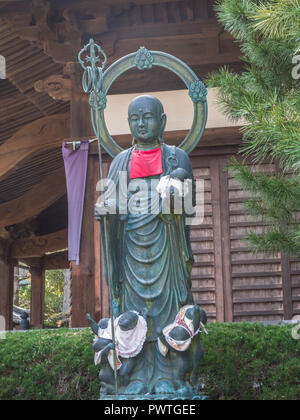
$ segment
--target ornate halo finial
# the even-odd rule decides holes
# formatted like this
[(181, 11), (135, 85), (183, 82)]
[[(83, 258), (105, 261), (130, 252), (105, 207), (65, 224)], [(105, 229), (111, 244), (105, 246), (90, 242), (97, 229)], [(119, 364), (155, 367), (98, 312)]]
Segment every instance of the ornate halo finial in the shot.
[(150, 69), (152, 68), (154, 60), (151, 54), (151, 52), (144, 47), (141, 47), (137, 53), (136, 55), (135, 62), (136, 65), (139, 70)]
[(203, 82), (202, 82), (198, 79), (197, 79), (190, 85), (189, 90), (189, 95), (194, 103), (198, 104), (196, 103), (202, 102), (202, 103), (206, 102), (208, 93), (206, 88)]

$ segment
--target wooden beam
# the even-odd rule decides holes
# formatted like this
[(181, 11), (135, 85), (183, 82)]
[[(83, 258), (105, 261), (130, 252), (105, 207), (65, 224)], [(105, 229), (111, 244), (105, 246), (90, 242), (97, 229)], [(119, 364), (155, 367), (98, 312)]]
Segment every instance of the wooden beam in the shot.
[[(23, 238), (19, 239), (12, 244), (11, 251), (11, 257), (14, 259), (21, 259), (37, 257), (41, 257), (48, 253), (66, 249), (68, 245), (68, 234), (67, 229), (61, 231), (47, 235), (39, 236), (35, 236), (27, 238)], [(63, 254), (53, 254), (45, 257), (44, 263), (47, 265), (54, 264), (54, 260), (59, 256), (64, 258), (66, 256)]]
[(65, 172), (63, 168), (57, 170), (49, 175), (37, 185), (17, 199), (8, 202), (0, 205), (0, 228), (12, 225), (14, 225), (36, 216), (49, 207), (66, 193)]
[(174, 2), (174, 3), (182, 1), (182, 0), (138, 0), (104, 0), (103, 2), (104, 4), (113, 5), (124, 5), (129, 4), (142, 5), (147, 4), (145, 5), (151, 4), (155, 4), (160, 3), (158, 4), (166, 3), (170, 3)]
[[(241, 127), (223, 127), (219, 128), (210, 128), (206, 129), (203, 136), (194, 152), (193, 151), (192, 156), (198, 156), (200, 150), (208, 147), (212, 147), (237, 146), (241, 144), (242, 136), (240, 131)], [(165, 143), (172, 145), (179, 145), (187, 135), (189, 131), (183, 130), (179, 130), (177, 131), (170, 131), (165, 133)], [(120, 135), (114, 136), (114, 140), (123, 148), (130, 148), (132, 141), (131, 135), (127, 134), (125, 135)], [(98, 155), (98, 147), (96, 141), (90, 145), (89, 154)], [(78, 141), (74, 138), (68, 141)], [(71, 145), (67, 146), (71, 149)], [(218, 151), (224, 153), (224, 152), (220, 150)], [(83, 140), (87, 138), (82, 138)], [(77, 140), (80, 141), (80, 138)]]
[[(179, 2), (183, 0), (101, 0), (101, 7), (106, 6), (124, 6), (128, 7), (128, 5), (140, 5), (149, 4), (164, 3)], [(95, 6), (95, 2), (93, 1), (87, 0), (83, 2), (81, 1), (83, 0), (64, 0), (63, 2), (58, 2), (58, 8), (60, 7), (59, 3), (61, 3), (62, 8), (70, 7), (70, 6), (76, 9), (80, 6), (82, 7), (82, 3), (87, 5), (91, 4)]]
[[(161, 91), (168, 91), (185, 89), (186, 87), (182, 80), (177, 77), (177, 75), (165, 69), (156, 67), (148, 71), (140, 71), (136, 69), (133, 69), (129, 71), (122, 77), (116, 80), (109, 91), (109, 94), (116, 94), (139, 93), (150, 91), (154, 92)], [(190, 66), (200, 80), (206, 79), (207, 74), (217, 70), (222, 66), (227, 65), (233, 72), (241, 73), (243, 69), (243, 64), (236, 56), (233, 62), (233, 55), (228, 55), (223, 57), (224, 61), (221, 59), (219, 63), (211, 63), (196, 65), (192, 65)]]
[[(224, 65), (224, 63), (234, 63), (242, 61), (238, 57), (236, 53), (219, 53), (219, 43), (217, 37), (211, 38), (210, 43), (207, 38), (203, 37), (199, 34), (185, 36), (183, 35), (177, 37), (169, 36), (158, 38), (148, 38), (143, 41), (147, 49), (164, 51), (176, 56), (190, 66), (199, 65), (197, 66), (210, 65)], [(138, 38), (139, 39), (121, 40), (116, 44), (116, 52), (113, 58), (113, 62), (123, 57), (129, 51), (134, 52), (140, 49), (142, 40)]]
[(54, 254), (45, 255), (43, 258), (43, 269), (46, 270), (55, 270), (68, 269), (70, 268), (70, 264), (68, 260), (68, 251), (62, 251), (64, 252), (52, 253)]
[(33, 154), (51, 149), (60, 146), (64, 138), (69, 137), (70, 133), (70, 118), (68, 114), (61, 114), (40, 119), (23, 127), (0, 147), (0, 154), (1, 158), (0, 169), (0, 179), (6, 175), (11, 170), (21, 161)]
[(204, 19), (199, 21), (185, 22), (178, 22), (165, 24), (161, 23), (149, 23), (127, 27), (116, 28), (116, 32), (118, 39), (123, 40), (123, 39), (127, 40), (140, 38), (140, 42), (143, 38), (146, 43), (148, 38), (158, 38), (167, 36), (179, 37), (183, 35), (187, 37), (191, 35), (197, 35), (202, 38), (218, 37), (218, 36), (222, 29), (215, 19)]

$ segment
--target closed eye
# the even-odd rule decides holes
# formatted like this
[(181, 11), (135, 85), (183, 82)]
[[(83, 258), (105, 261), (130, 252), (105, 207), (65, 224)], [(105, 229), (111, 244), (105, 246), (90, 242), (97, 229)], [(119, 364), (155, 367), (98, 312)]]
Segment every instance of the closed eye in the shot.
[(151, 113), (146, 113), (145, 115), (144, 113), (144, 118), (152, 118), (153, 116), (153, 114)]

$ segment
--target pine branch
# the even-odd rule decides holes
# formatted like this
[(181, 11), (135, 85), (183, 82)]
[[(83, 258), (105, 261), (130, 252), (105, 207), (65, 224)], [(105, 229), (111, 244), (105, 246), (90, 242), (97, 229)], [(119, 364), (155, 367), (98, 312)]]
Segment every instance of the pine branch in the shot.
[(257, 9), (257, 4), (259, 4), (259, 0), (257, 1), (239, 0), (219, 0), (216, 5), (215, 8), (217, 16), (220, 22), (224, 25), (225, 29), (233, 34), (237, 40), (242, 41), (248, 40), (253, 37), (253, 32), (252, 25), (255, 23), (252, 17)]
[(295, 256), (300, 256), (300, 228), (298, 224), (296, 231), (287, 233), (279, 231), (271, 231), (264, 234), (257, 234), (254, 232), (250, 234), (245, 239), (256, 253), (270, 254), (275, 255), (273, 254), (283, 253), (284, 255)]
[[(243, 143), (240, 152), (247, 161), (239, 163), (236, 159), (232, 161), (230, 170), (234, 171), (234, 177), (241, 185), (243, 189), (250, 192), (251, 198), (245, 204), (247, 213), (265, 222), (266, 226), (263, 234), (251, 233), (247, 238), (254, 250), (267, 253), (282, 252), (288, 255), (300, 255), (300, 229), (296, 215), (300, 210), (300, 97), (299, 93), (300, 81), (292, 78), (293, 58), (300, 37), (299, 12), (300, 0), (264, 0), (219, 0), (216, 7), (218, 17), (226, 29), (231, 32), (240, 44), (245, 64), (242, 74), (233, 73), (227, 68), (223, 68), (217, 73), (210, 74), (208, 78), (208, 86), (219, 88), (218, 100), (227, 116), (233, 120), (243, 120), (245, 124), (241, 131), (243, 135)], [(254, 165), (267, 161), (279, 163), (283, 175), (258, 173), (249, 167), (249, 162)]]
[(251, 17), (257, 22), (253, 25), (255, 29), (267, 37), (278, 39), (283, 39), (287, 38), (294, 41), (299, 40), (300, 36), (300, 0), (273, 0), (265, 4), (261, 4), (258, 8), (256, 13)]

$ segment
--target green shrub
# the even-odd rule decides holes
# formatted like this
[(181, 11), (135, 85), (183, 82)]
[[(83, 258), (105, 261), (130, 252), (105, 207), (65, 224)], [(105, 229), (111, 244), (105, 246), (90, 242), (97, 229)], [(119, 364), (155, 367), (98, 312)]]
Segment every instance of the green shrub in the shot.
[(203, 336), (202, 340), (205, 356), (201, 364), (200, 375), (205, 386), (205, 392), (211, 399), (242, 400), (300, 400), (300, 341), (295, 341), (291, 336), (292, 325), (285, 326), (254, 324), (242, 323), (244, 324), (209, 324), (209, 336)]
[(25, 333), (8, 334), (7, 339), (0, 341), (0, 399), (45, 400), (54, 400), (97, 399), (99, 392), (98, 370), (93, 364), (94, 353), (92, 348), (93, 334), (88, 330), (82, 330), (78, 331), (62, 329), (50, 331), (33, 331)]
[[(204, 391), (212, 400), (280, 400), (300, 400), (300, 341), (293, 340), (291, 333), (291, 326), (264, 326), (260, 324), (246, 324), (208, 324), (209, 335), (202, 338), (205, 355), (200, 367), (200, 377), (205, 386)], [(93, 335), (90, 330), (70, 330), (65, 329), (52, 331), (34, 331), (26, 333), (8, 334), (7, 340), (0, 340), (0, 399), (45, 400), (80, 400), (97, 400), (99, 393), (98, 369), (93, 364), (93, 352), (92, 347)]]

